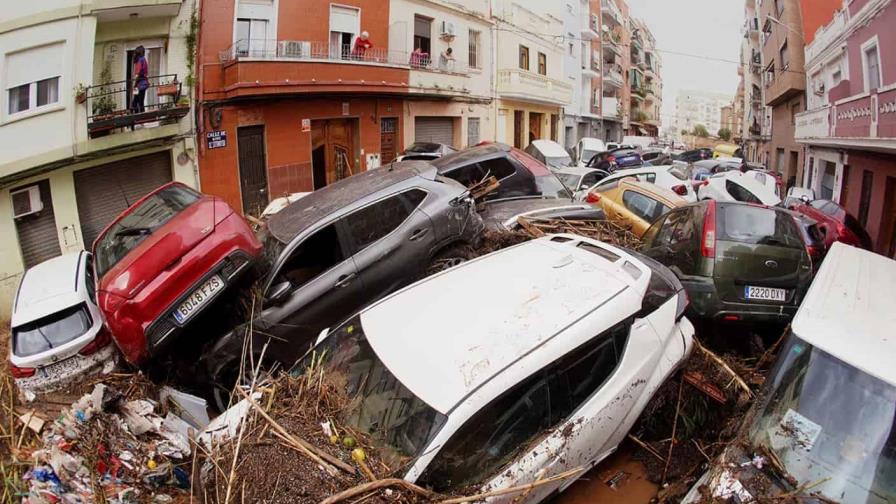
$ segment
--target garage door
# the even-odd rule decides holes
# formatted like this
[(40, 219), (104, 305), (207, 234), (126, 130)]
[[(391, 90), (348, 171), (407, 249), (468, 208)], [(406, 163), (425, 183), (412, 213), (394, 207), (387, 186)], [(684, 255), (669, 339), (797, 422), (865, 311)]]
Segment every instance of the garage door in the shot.
[(90, 249), (94, 241), (102, 230), (123, 211), (143, 196), (160, 186), (172, 180), (171, 157), (170, 150), (137, 157), (74, 172), (75, 190), (82, 235), (85, 248)]
[(415, 142), (428, 142), (439, 143), (453, 146), (454, 141), (453, 126), (454, 122), (452, 118), (448, 117), (415, 117)]

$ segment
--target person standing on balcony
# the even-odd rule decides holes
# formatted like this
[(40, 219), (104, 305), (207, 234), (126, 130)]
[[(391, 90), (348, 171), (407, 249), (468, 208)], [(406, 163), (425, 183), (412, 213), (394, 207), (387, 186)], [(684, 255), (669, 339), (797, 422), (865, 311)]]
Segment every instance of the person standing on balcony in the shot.
[(453, 55), (453, 49), (449, 47), (440, 54), (439, 62), (440, 70), (445, 71), (454, 72), (455, 57)]
[(363, 31), (355, 40), (351, 53), (352, 59), (359, 60), (363, 60), (367, 50), (373, 47), (372, 43), (369, 39), (369, 34), (367, 31)]
[(148, 64), (145, 56), (145, 48), (141, 45), (136, 48), (134, 52), (134, 94), (131, 109), (134, 113), (141, 113), (145, 111), (145, 104), (144, 104), (146, 92), (149, 86), (148, 71)]

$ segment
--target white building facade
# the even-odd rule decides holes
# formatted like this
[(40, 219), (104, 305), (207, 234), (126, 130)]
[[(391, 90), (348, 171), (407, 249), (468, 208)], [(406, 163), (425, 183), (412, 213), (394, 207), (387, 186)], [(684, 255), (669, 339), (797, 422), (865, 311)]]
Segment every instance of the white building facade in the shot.
[(680, 90), (676, 98), (676, 110), (672, 125), (676, 135), (680, 135), (682, 130), (687, 130), (691, 132), (696, 125), (704, 125), (710, 135), (716, 135), (721, 127), (721, 109), (732, 103), (734, 97), (730, 95), (693, 90)]

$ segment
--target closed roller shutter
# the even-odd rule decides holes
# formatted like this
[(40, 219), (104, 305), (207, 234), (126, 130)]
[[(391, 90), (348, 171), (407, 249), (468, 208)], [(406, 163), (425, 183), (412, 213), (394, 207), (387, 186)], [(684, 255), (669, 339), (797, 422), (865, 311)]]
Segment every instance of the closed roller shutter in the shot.
[(449, 117), (415, 117), (415, 142), (427, 142), (438, 143), (453, 146), (454, 141), (453, 126), (454, 120)]
[(43, 180), (35, 184), (39, 187), (40, 197), (44, 207), (40, 212), (15, 219), (15, 223), (24, 264), (27, 269), (49, 259), (61, 255), (61, 251), (58, 236), (49, 184), (48, 180)]
[(122, 212), (139, 199), (160, 186), (172, 180), (171, 157), (170, 150), (127, 159), (75, 172), (74, 177), (76, 197), (84, 247), (91, 250), (94, 241), (103, 229)]

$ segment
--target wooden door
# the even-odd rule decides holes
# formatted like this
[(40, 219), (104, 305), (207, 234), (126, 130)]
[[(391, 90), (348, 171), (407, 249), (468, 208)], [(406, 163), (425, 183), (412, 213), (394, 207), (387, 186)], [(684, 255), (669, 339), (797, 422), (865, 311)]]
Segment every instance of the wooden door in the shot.
[(398, 126), (397, 118), (381, 118), (381, 145), (380, 149), (381, 157), (381, 161), (383, 165), (392, 162), (396, 157), (396, 138)]
[(520, 111), (514, 111), (514, 147), (521, 149), (525, 146), (524, 137), (525, 133), (523, 130), (524, 116), (524, 112)]
[[(357, 173), (354, 158), (354, 134), (353, 119), (334, 119), (332, 120), (318, 120), (312, 121), (312, 172), (314, 177), (313, 184), (315, 189), (319, 188)], [(320, 166), (322, 159), (324, 167)]]
[(259, 216), (268, 203), (266, 157), (265, 153), (264, 126), (253, 126), (241, 127), (237, 129), (238, 143), (240, 183), (244, 214)]
[(529, 143), (535, 140), (542, 138), (542, 114), (538, 113), (529, 113)]

